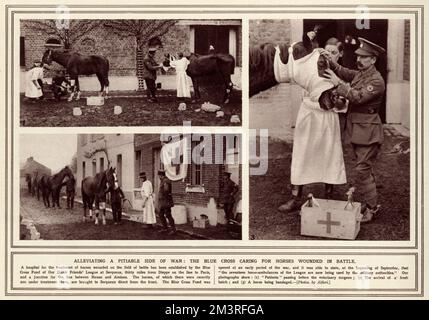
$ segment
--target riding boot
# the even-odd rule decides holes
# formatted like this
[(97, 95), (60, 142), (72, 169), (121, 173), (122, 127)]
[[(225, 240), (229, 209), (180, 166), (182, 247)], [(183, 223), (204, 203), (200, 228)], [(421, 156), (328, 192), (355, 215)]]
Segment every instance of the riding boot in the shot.
[(332, 199), (332, 196), (334, 188), (332, 184), (329, 184), (325, 183), (325, 199)]
[(290, 200), (285, 204), (281, 205), (278, 209), (280, 212), (284, 212), (286, 213), (295, 211), (299, 209), (301, 204), (301, 198), (303, 189), (303, 185), (292, 185), (292, 196)]

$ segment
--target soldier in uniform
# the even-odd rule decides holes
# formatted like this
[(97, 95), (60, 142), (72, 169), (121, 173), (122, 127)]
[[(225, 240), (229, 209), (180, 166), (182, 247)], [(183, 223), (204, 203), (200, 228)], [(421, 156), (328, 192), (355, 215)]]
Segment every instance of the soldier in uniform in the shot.
[(165, 176), (165, 172), (159, 169), (158, 174), (159, 178), (160, 176), (160, 181), (158, 197), (158, 202), (160, 217), (161, 222), (163, 226), (162, 232), (167, 232), (169, 223), (171, 230), (168, 234), (171, 235), (177, 234), (176, 233), (175, 223), (171, 213), (171, 209), (174, 205), (173, 199), (171, 194), (172, 190), (171, 181)]
[(234, 216), (233, 217), (233, 212), (235, 201), (235, 197), (239, 189), (236, 183), (230, 179), (231, 173), (229, 172), (224, 172), (223, 188), (222, 191), (221, 195), (220, 202), (223, 206), (225, 213), (225, 217), (229, 223), (233, 220)]
[[(353, 70), (342, 67), (334, 61), (330, 60), (330, 69), (327, 69), (325, 75), (337, 88), (338, 94), (349, 100), (349, 107), (346, 126), (345, 139), (345, 143), (351, 143), (356, 159), (357, 186), (364, 196), (364, 201), (362, 222), (366, 222), (371, 221), (374, 215), (378, 212), (380, 206), (377, 203), (377, 191), (373, 171), (373, 167), (383, 141), (383, 127), (380, 117), (378, 113), (382, 104), (385, 90), (385, 83), (381, 75), (376, 69), (374, 65), (380, 55), (386, 52), (383, 48), (363, 38), (359, 38), (360, 42), (360, 47), (356, 50), (358, 70)], [(325, 55), (328, 59), (330, 55)]]
[(149, 48), (146, 56), (143, 61), (143, 77), (145, 81), (147, 89), (147, 96), (149, 102), (157, 102), (156, 93), (156, 87), (157, 69), (162, 68), (162, 65), (157, 64), (154, 58), (156, 52), (156, 48)]

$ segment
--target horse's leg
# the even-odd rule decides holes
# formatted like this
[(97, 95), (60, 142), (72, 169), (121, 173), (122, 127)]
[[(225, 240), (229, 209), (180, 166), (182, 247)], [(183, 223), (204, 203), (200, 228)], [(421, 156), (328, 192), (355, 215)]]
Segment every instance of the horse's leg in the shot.
[(100, 96), (102, 96), (104, 91), (104, 81), (101, 74), (97, 73), (96, 75), (99, 81), (100, 85), (99, 97)]
[(194, 101), (192, 102), (195, 102), (199, 100), (200, 98), (200, 94), (199, 90), (198, 81), (196, 78), (191, 78), (192, 80), (194, 92)]
[(70, 79), (71, 91), (70, 95), (68, 99), (69, 102), (72, 101), (76, 92), (76, 82), (77, 76), (70, 74)]
[(223, 76), (225, 86), (224, 103), (225, 104), (229, 103), (229, 96), (232, 91), (233, 85), (231, 79), (231, 75), (227, 73), (224, 73)]
[(75, 99), (76, 101), (80, 100), (80, 96), (81, 92), (80, 91), (80, 87), (79, 83), (78, 76), (76, 76), (76, 90), (77, 94)]
[(85, 194), (83, 192), (82, 194), (83, 210), (83, 222), (86, 222), (86, 216), (87, 202), (87, 198)]
[(103, 202), (99, 202), (99, 209), (103, 210), (102, 211), (102, 224), (105, 225), (106, 225), (106, 202), (102, 201)]
[(60, 189), (56, 191), (56, 195), (57, 205), (59, 209), (61, 209), (60, 202), (60, 194), (61, 188), (58, 188)]

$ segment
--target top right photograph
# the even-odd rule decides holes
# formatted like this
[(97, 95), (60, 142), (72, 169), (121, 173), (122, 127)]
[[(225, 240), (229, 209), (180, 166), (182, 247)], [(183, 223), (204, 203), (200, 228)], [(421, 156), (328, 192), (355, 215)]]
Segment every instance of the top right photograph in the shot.
[(250, 176), (250, 239), (319, 240), (323, 239), (374, 240), (410, 240), (410, 90), (410, 56), (413, 50), (410, 20), (402, 19), (266, 19), (250, 21), (249, 40), (249, 111), (250, 127), (254, 129), (269, 129), (268, 141), (267, 174)]

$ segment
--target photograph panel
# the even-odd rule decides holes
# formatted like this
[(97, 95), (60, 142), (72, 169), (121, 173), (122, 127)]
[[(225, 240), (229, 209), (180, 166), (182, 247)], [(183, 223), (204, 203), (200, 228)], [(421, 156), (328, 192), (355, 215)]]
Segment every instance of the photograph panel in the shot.
[(124, 126), (176, 126), (190, 120), (194, 126), (213, 126), (240, 125), (242, 116), (241, 86), (242, 46), (241, 19), (220, 20), (148, 19), (125, 20), (79, 19), (53, 20), (44, 19), (21, 19), (19, 40), (20, 114), (20, 126), (31, 127)]
[(206, 134), (108, 134), (20, 134), (20, 240), (237, 240), (241, 240), (241, 230), (242, 212), (241, 135), (235, 134), (216, 135)]
[(410, 19), (376, 19), (366, 20), (344, 19), (265, 19), (249, 21), (249, 109), (250, 129), (268, 129), (269, 134), (266, 140), (267, 148), (267, 174), (250, 176), (250, 196), (249, 231), (251, 239), (318, 240), (333, 238), (339, 239), (374, 240), (410, 240)]

